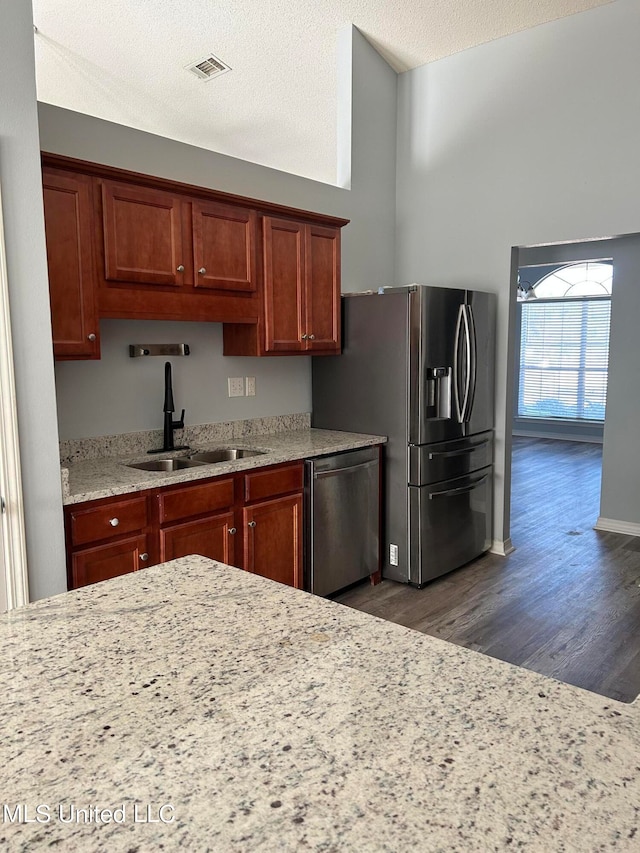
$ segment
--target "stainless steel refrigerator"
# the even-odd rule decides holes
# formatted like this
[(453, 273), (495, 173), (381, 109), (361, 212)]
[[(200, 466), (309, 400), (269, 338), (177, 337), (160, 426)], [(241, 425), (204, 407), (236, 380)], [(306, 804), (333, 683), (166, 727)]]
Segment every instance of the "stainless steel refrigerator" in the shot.
[(348, 294), (342, 297), (343, 325), (343, 351), (341, 356), (312, 358), (312, 426), (316, 427), (387, 435), (384, 459), (382, 576), (419, 586), (466, 563), (490, 548), (492, 531), (495, 296), (489, 293), (419, 285), (384, 289), (381, 293)]

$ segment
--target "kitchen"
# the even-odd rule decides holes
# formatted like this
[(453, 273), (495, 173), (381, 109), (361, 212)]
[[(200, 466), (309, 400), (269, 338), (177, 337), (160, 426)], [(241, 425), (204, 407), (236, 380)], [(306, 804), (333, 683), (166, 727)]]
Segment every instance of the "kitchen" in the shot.
[[(484, 152), (492, 169), (491, 144), (478, 138), (483, 123), (473, 124), (473, 109), (461, 116), (469, 145), (483, 146), (463, 153), (468, 167), (449, 159), (455, 154), (440, 138), (440, 172), (428, 172), (430, 187), (424, 192), (420, 153), (405, 149), (408, 142), (400, 138), (398, 237), (394, 238), (396, 173), (395, 166), (395, 134), (396, 80), (361, 35), (354, 34), (354, 51), (361, 75), (355, 75), (354, 101), (369, 93), (371, 110), (359, 114), (353, 130), (353, 162), (358, 164), (350, 191), (313, 183), (200, 151), (191, 151), (188, 163), (178, 158), (183, 146), (46, 105), (40, 107), (41, 148), (62, 154), (147, 172), (150, 164), (166, 163), (166, 176), (198, 185), (207, 172), (214, 187), (247, 196), (267, 198), (304, 209), (320, 210), (352, 220), (343, 250), (343, 279), (353, 289), (368, 289), (373, 281), (437, 280), (444, 284), (469, 282), (485, 290), (504, 286), (498, 309), (498, 388), (505, 384), (508, 307), (506, 301), (510, 246), (529, 243), (637, 230), (635, 207), (633, 132), (616, 138), (621, 150), (614, 159), (590, 142), (595, 184), (586, 187), (561, 151), (552, 183), (540, 182), (540, 172), (530, 169), (526, 210), (519, 203), (516, 216), (510, 190), (480, 158)], [(11, 281), (24, 282), (23, 291), (11, 293), (19, 402), (23, 412), (22, 442), (28, 545), (36, 570), (31, 586), (36, 598), (60, 591), (64, 580), (60, 500), (57, 488), (57, 423), (46, 321), (35, 297), (46, 292), (42, 232), (29, 214), (39, 190), (33, 85), (23, 57), (32, 56), (30, 24), (21, 19), (23, 41), (6, 44), (7, 80), (31, 107), (28, 114), (15, 119), (22, 135), (17, 137), (12, 124), (2, 161), (2, 183)], [(588, 14), (589, 22), (570, 18), (550, 28), (568, 34), (563, 42), (565, 51), (590, 39), (594, 48), (611, 51), (598, 73), (580, 66), (588, 81), (584, 90), (600, 91), (606, 81), (617, 91), (622, 82), (631, 103), (636, 98), (630, 82), (636, 77), (633, 52), (624, 45), (636, 22), (634, 6), (620, 1)], [(502, 50), (513, 44), (531, 46), (539, 52), (546, 27), (501, 44), (491, 45), (440, 65), (443, 72), (473, 58), (503, 64)], [(497, 397), (497, 471), (495, 539), (506, 540), (501, 524), (504, 493), (504, 396)], [(550, 187), (581, 188), (580, 203), (556, 209), (552, 223), (545, 218)], [(491, 219), (461, 200), (484, 170), (487, 184), (479, 187), (478, 203), (486, 201), (484, 193), (497, 193)], [(553, 104), (560, 118), (581, 89), (583, 81), (568, 81)], [(232, 420), (227, 401), (217, 397), (212, 419)], [(415, 193), (434, 206), (416, 216), (408, 198)], [(457, 226), (451, 230), (451, 219), (438, 223), (438, 212), (455, 203)], [(155, 428), (162, 416), (156, 393), (148, 409)], [(594, 41), (604, 27), (613, 35), (605, 45)], [(531, 103), (535, 106), (538, 79), (529, 79)], [(512, 123), (512, 114), (505, 110), (500, 131)], [(608, 104), (613, 125), (618, 119), (613, 98)], [(224, 375), (254, 375), (243, 367)], [(401, 91), (402, 100), (410, 96), (408, 77)], [(603, 209), (598, 200), (604, 195), (614, 200)], [(24, 148), (31, 146), (31, 164), (25, 163)], [(573, 137), (564, 122), (567, 150)], [(427, 246), (430, 256), (426, 261), (420, 255)], [(555, 68), (556, 82), (566, 78)], [(262, 405), (259, 389), (254, 403)], [(469, 249), (461, 254), (460, 241)]]

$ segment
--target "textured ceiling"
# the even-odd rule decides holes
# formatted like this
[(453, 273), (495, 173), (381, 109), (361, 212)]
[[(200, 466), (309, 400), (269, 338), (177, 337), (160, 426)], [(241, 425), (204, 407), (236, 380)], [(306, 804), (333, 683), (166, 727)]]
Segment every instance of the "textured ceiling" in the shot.
[[(336, 35), (343, 26), (354, 23), (397, 71), (403, 71), (511, 33), (604, 4), (612, 0), (322, 0), (92, 0), (33, 0), (38, 94), (39, 100), (328, 183), (336, 182)], [(232, 67), (232, 71), (205, 83), (183, 68), (211, 52)]]

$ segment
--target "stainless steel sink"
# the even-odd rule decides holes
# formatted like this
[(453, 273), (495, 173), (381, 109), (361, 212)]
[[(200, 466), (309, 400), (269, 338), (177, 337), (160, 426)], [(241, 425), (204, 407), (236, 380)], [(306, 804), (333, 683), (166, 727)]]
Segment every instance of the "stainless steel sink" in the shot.
[(222, 462), (260, 455), (262, 455), (267, 451), (262, 451), (243, 448), (228, 448), (219, 448), (207, 451), (195, 452), (185, 456), (163, 459), (155, 459), (132, 463), (128, 463), (126, 467), (149, 471), (168, 472)]
[(203, 463), (187, 458), (181, 457), (179, 458), (157, 459), (134, 463), (129, 463), (127, 467), (148, 471), (169, 472), (187, 468), (200, 467)]
[(262, 455), (267, 451), (263, 451), (241, 448), (219, 448), (211, 450), (193, 453), (188, 456), (189, 459), (201, 463), (214, 463), (233, 460), (260, 455)]

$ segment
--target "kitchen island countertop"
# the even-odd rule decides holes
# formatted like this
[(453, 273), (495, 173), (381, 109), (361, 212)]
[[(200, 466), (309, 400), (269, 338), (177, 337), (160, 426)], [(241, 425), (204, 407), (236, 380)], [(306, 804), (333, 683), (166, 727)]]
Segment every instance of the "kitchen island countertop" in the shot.
[(151, 456), (138, 453), (117, 457), (109, 456), (72, 463), (62, 467), (63, 501), (65, 505), (181, 483), (278, 464), (385, 443), (385, 436), (308, 428), (248, 436), (233, 440), (197, 444), (197, 451), (230, 446), (259, 450), (263, 454), (230, 461), (179, 470), (170, 473), (145, 471), (128, 467), (128, 463), (146, 461), (174, 456), (185, 456), (189, 451), (174, 451)]
[(0, 760), (5, 801), (0, 836), (3, 849), (251, 851), (470, 851), (501, 850), (558, 851), (634, 850), (638, 846), (640, 733), (638, 707), (616, 702), (201, 557), (188, 557), (36, 603), (0, 617), (2, 684)]

